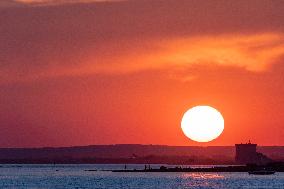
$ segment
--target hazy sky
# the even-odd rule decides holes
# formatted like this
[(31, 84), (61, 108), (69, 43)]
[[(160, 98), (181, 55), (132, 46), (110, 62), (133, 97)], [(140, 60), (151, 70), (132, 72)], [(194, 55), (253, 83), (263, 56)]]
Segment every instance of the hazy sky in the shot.
[[(180, 145), (232, 145), (250, 140), (261, 145), (284, 145), (284, 1), (258, 0), (245, 1), (225, 0), (152, 0), (109, 1), (95, 0), (74, 1), (60, 0), (1, 0), (0, 8), (0, 147), (26, 147), (129, 143)], [(183, 113), (189, 108), (196, 105), (209, 105), (215, 107), (223, 114), (225, 121), (225, 130), (219, 138), (211, 142), (203, 144), (191, 141), (185, 137), (180, 128), (180, 123)]]

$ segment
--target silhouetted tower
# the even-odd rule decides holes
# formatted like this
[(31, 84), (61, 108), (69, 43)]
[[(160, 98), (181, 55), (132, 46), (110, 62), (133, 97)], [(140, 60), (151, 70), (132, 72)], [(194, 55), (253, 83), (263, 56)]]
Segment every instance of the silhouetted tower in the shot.
[(249, 142), (250, 143), (242, 144), (235, 144), (236, 152), (236, 154), (235, 159), (237, 163), (242, 164), (249, 164), (256, 163), (258, 160), (258, 156), (256, 150), (257, 144), (253, 144)]

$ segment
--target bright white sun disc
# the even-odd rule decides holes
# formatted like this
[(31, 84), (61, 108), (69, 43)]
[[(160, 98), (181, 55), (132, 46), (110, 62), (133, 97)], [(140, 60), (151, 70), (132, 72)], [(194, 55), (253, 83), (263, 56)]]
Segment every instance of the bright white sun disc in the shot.
[(195, 106), (187, 111), (184, 115), (181, 122), (181, 127), (185, 135), (192, 140), (199, 142), (208, 142), (212, 140), (217, 138), (222, 132), (224, 129), (224, 120), (220, 112), (216, 110), (216, 109), (209, 106)]

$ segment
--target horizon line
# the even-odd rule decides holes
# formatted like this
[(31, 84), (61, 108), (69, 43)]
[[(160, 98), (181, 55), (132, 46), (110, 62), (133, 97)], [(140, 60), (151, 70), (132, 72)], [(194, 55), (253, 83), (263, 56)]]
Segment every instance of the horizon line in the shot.
[[(50, 146), (32, 147), (0, 147), (0, 149), (38, 149), (57, 148), (75, 148), (86, 147), (105, 146), (125, 146), (130, 145), (135, 146), (151, 146), (170, 147), (197, 147), (201, 148), (216, 147), (233, 147), (236, 145), (210, 145), (206, 146), (200, 145), (201, 146), (195, 145), (173, 145), (155, 144), (147, 144), (129, 143), (119, 143), (115, 144), (96, 144), (84, 145), (58, 146)], [(259, 145), (256, 143), (253, 144), (257, 144), (258, 147), (284, 147), (284, 145)], [(235, 143), (238, 144), (247, 144), (245, 143)]]

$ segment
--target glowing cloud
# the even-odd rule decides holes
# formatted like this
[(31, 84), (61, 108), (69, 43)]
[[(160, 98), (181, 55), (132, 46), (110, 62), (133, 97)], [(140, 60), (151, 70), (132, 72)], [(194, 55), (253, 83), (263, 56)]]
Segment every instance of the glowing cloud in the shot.
[(278, 34), (257, 34), (255, 35), (229, 35), (213, 37), (209, 36), (192, 38), (187, 38), (175, 40), (167, 43), (169, 47), (166, 51), (165, 61), (175, 63), (178, 65), (186, 66), (192, 64), (213, 63), (223, 65), (242, 67), (250, 71), (263, 71), (272, 63), (284, 53), (284, 39), (282, 35)]
[(249, 71), (257, 72), (264, 71), (278, 58), (284, 54), (283, 36), (280, 34), (258, 34), (254, 35), (231, 35), (209, 36), (189, 37), (185, 38), (171, 39), (160, 41), (152, 41), (152, 48), (145, 50), (141, 44), (142, 49), (134, 49), (135, 53), (128, 49), (123, 53), (116, 56), (106, 57), (98, 57), (100, 58), (95, 60), (102, 64), (92, 64), (95, 62), (90, 55), (88, 61), (80, 69), (72, 70), (73, 74), (84, 74), (81, 72), (90, 73), (126, 73), (150, 69), (162, 69), (173, 66), (176, 68), (189, 68), (193, 65), (208, 64), (213, 64), (225, 66), (234, 66), (243, 68)]
[[(22, 76), (15, 80), (31, 80), (43, 78), (47, 78), (61, 76), (74, 76), (98, 74), (125, 74), (148, 70), (157, 70), (173, 68), (173, 71), (186, 68), (189, 69), (193, 66), (198, 65), (208, 65), (233, 66), (242, 68), (254, 72), (263, 72), (280, 57), (284, 54), (283, 35), (279, 34), (265, 33), (267, 34), (243, 35), (232, 35), (206, 36), (190, 37), (171, 39), (167, 39), (160, 41), (155, 40), (144, 42), (139, 42), (139, 46), (135, 42), (131, 43), (132, 46), (125, 47), (120, 51), (116, 49), (109, 50), (108, 54), (93, 54), (97, 50), (93, 48), (87, 49), (84, 57), (77, 60), (79, 63), (72, 66), (68, 66), (54, 60), (53, 66), (46, 67), (39, 72)], [(190, 80), (195, 78), (194, 74), (180, 77), (181, 80)], [(7, 69), (6, 73), (10, 71)]]

